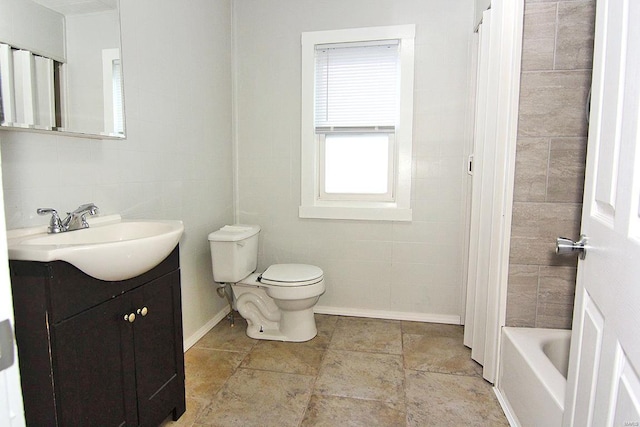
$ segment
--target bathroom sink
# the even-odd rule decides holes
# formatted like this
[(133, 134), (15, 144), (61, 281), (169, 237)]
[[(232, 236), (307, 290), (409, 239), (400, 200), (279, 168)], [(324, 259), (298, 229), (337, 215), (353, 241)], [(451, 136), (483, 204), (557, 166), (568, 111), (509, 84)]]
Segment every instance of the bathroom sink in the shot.
[(7, 231), (9, 259), (46, 262), (59, 260), (68, 262), (92, 277), (107, 281), (115, 281), (129, 279), (150, 270), (164, 260), (172, 251), (178, 243), (184, 229), (182, 222), (175, 220), (122, 220), (119, 214), (89, 219), (90, 228), (54, 234), (47, 234), (46, 226)]

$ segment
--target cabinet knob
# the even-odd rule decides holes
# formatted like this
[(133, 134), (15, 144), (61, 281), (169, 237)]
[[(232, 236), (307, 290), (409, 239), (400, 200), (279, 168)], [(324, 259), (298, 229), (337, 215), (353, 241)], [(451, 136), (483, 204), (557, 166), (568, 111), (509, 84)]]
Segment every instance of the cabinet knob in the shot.
[(147, 315), (148, 313), (148, 309), (146, 306), (141, 309), (137, 309), (137, 314), (143, 316), (143, 317)]
[(135, 313), (132, 313), (124, 315), (124, 320), (130, 322), (128, 323), (132, 323), (134, 322), (136, 317)]

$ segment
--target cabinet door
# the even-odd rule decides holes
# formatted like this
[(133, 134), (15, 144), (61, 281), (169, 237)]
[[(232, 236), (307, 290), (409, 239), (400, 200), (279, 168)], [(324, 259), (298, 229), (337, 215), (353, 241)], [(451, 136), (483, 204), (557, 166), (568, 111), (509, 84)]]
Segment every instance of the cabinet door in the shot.
[(140, 425), (147, 426), (156, 426), (172, 412), (175, 420), (185, 411), (184, 378), (184, 357), (183, 352), (179, 270), (148, 283), (131, 294), (138, 313), (135, 323), (134, 333), (136, 368), (136, 376)]
[(131, 312), (131, 303), (129, 298), (125, 295), (113, 299), (57, 324), (52, 327), (52, 351), (58, 425), (63, 426), (137, 426), (133, 345), (133, 325), (124, 319), (124, 315)]

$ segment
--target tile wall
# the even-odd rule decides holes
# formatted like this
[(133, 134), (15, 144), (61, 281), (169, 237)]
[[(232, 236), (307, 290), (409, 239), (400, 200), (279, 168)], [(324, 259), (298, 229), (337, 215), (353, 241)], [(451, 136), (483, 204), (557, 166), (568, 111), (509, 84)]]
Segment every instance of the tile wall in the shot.
[(526, 0), (523, 45), (520, 103), (508, 292), (507, 311), (507, 326), (571, 328), (577, 261), (573, 258), (560, 258), (555, 255), (555, 238), (561, 236), (577, 239), (580, 233), (580, 223), (587, 136), (586, 105), (591, 78), (595, 8), (595, 0), (556, 1)]
[(52, 207), (64, 212), (87, 202), (95, 202), (104, 214), (120, 213), (124, 218), (182, 219), (186, 228), (180, 244), (184, 335), (187, 340), (226, 306), (226, 301), (217, 296), (212, 277), (208, 233), (233, 220), (231, 109), (231, 0), (193, 0), (187, 4), (178, 0), (138, 0), (121, 2), (122, 41), (127, 137), (125, 141), (99, 140), (28, 132), (0, 131), (4, 201), (7, 229), (47, 224), (47, 219), (36, 215), (37, 207)]
[[(468, 142), (465, 125), (470, 104), (469, 64), (474, 8), (474, 0), (447, 2), (415, 0), (325, 0), (245, 0), (236, 2), (234, 11), (238, 164), (238, 221), (262, 225), (259, 269), (274, 263), (300, 262), (317, 265), (324, 270), (327, 288), (316, 308), (332, 313), (451, 322), (458, 323), (463, 306), (464, 233), (468, 177), (465, 170), (468, 151)], [(300, 117), (301, 112), (300, 45), (301, 32), (416, 23), (414, 100), (412, 222), (352, 221), (297, 218), (300, 199)]]

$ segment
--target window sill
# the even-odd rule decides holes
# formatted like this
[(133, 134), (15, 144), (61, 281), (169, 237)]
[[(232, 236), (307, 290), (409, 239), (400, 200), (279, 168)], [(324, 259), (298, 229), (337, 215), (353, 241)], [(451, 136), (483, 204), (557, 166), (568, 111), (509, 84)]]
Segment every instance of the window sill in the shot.
[(390, 207), (386, 208), (378, 207), (348, 207), (326, 206), (299, 206), (299, 218), (331, 219), (362, 220), (383, 221), (405, 221), (410, 222), (412, 219), (412, 210), (408, 208), (400, 208)]

